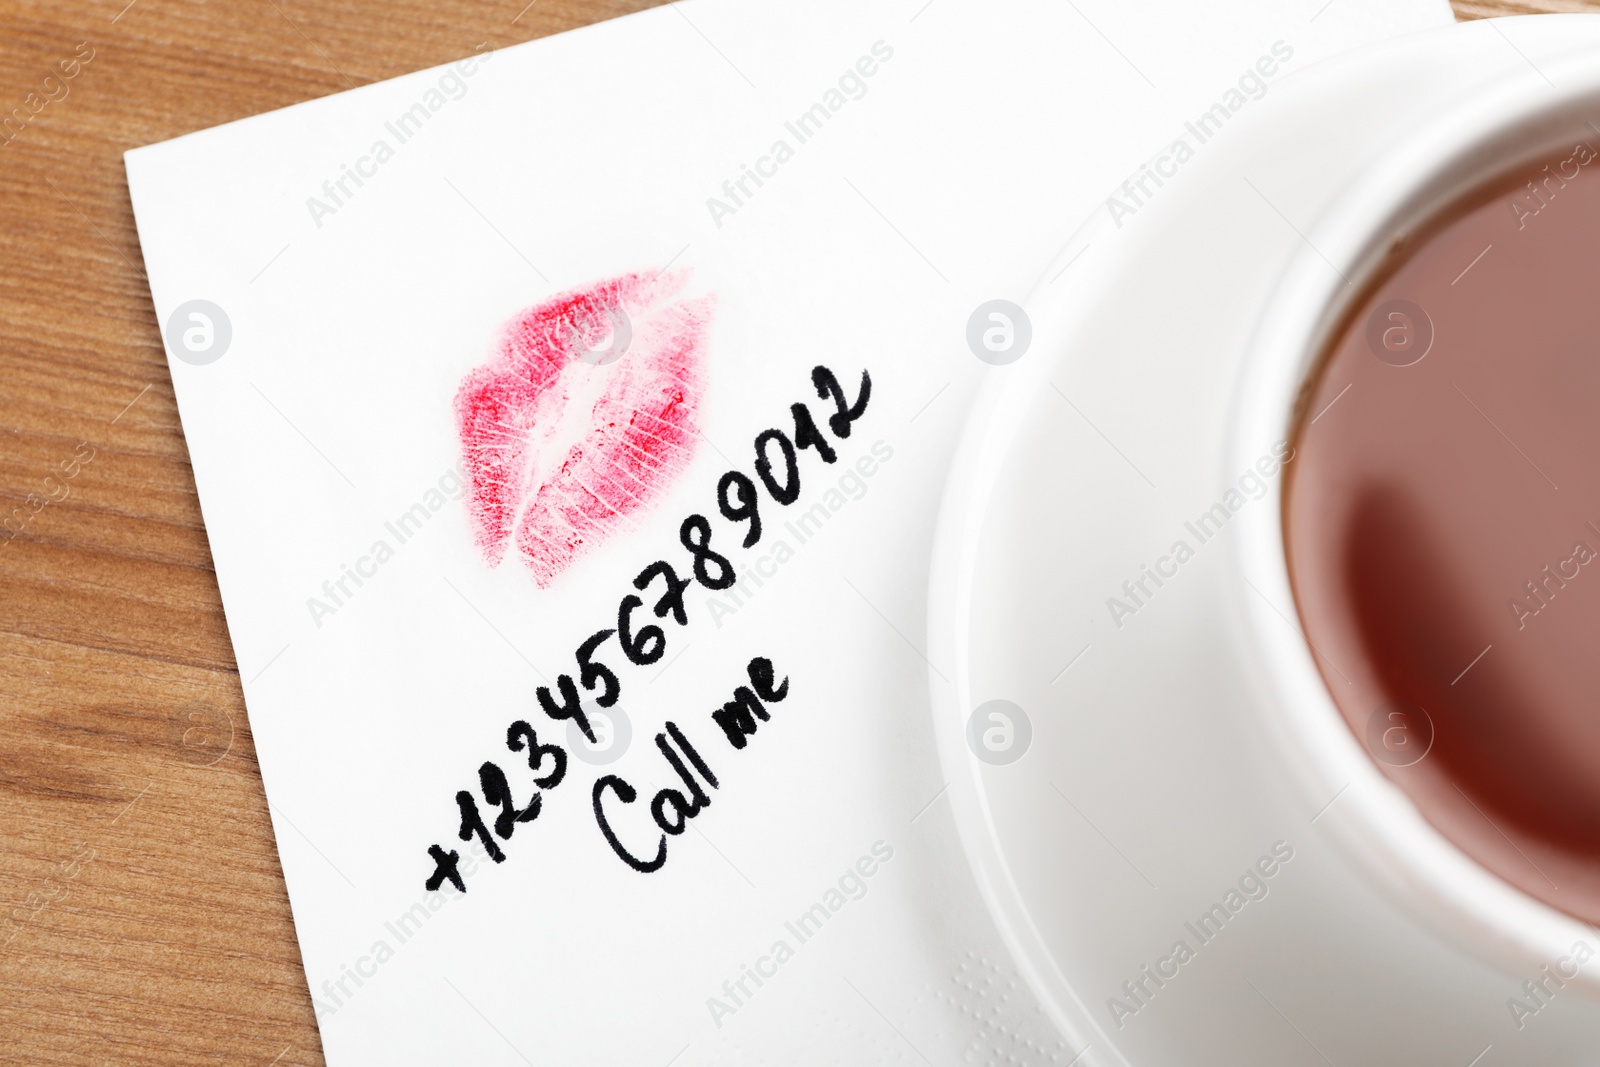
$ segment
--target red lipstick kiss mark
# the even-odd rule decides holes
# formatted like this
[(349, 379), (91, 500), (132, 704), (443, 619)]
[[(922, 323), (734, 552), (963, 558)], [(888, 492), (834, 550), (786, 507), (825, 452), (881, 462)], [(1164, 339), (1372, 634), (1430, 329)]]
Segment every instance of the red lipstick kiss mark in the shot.
[(647, 277), (629, 274), (557, 296), (512, 318), (492, 358), (465, 376), (454, 403), (469, 485), (468, 504), (477, 543), (490, 566), (498, 566), (512, 541), (542, 589), (577, 558), (598, 545), (661, 494), (689, 463), (697, 437), (696, 410), (703, 394), (702, 349), (715, 298), (673, 299), (689, 279), (687, 270)]

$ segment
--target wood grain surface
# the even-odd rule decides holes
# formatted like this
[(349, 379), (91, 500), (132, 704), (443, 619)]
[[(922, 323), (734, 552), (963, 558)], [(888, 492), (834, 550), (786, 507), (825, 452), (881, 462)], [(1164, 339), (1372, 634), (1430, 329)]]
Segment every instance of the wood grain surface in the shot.
[[(651, 6), (643, 0), (522, 0), (314, 4), (304, 0), (103, 0), (5, 0), (0, 11), (0, 117), (48, 99), (24, 127), (0, 131), (0, 482), (0, 718), (0, 1062), (36, 1065), (321, 1064), (320, 1048), (201, 516), (139, 251), (120, 155), (127, 149), (458, 58), (482, 44), (507, 45)], [(1600, 0), (1459, 1), (1459, 16), (1600, 9)]]

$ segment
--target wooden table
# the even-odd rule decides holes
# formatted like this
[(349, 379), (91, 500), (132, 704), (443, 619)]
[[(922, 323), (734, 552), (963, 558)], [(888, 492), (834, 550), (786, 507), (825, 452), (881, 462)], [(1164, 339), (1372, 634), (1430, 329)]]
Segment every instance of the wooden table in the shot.
[[(335, 5), (286, 0), (235, 3), (153, 0), (10, 0), (0, 19), (0, 107), (39, 110), (0, 138), (0, 373), (0, 523), (0, 812), (0, 1062), (35, 1064), (321, 1064), (322, 1059), (242, 697), (133, 222), (120, 154), (126, 149), (454, 59), (481, 44), (511, 44), (650, 6), (649, 0), (514, 0), (488, 4), (441, 0)], [(1600, 0), (1456, 0), (1459, 16), (1600, 9)]]

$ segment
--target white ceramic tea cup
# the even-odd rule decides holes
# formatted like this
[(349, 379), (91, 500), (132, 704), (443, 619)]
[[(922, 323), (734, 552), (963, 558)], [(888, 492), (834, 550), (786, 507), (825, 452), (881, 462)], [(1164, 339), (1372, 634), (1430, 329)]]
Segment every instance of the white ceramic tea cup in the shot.
[[(1600, 951), (1600, 933), (1497, 879), (1444, 838), (1384, 776), (1334, 706), (1299, 628), (1288, 580), (1281, 522), (1281, 443), (1292, 438), (1296, 397), (1335, 326), (1400, 238), (1472, 188), (1600, 121), (1600, 16), (1540, 17), (1454, 26), (1377, 46), (1298, 74), (1213, 139), (1123, 227), (1088, 228), (1061, 259), (1071, 267), (1028, 299), (1034, 339), (1030, 356), (992, 373), (957, 452), (936, 536), (928, 611), (935, 723), (961, 838), (983, 895), (1019, 967), (1082, 1063), (1583, 1063), (1600, 1036), (1600, 963), (1574, 964), (1576, 946)], [(1208, 538), (1188, 524), (1248, 471), (1272, 468), (1262, 492)], [(984, 708), (994, 708), (1028, 747), (1001, 760), (983, 749)]]
[[(1589, 38), (1600, 19), (1584, 17), (1569, 54), (1525, 62), (1540, 78), (1497, 77), (1488, 71), (1447, 110), (1433, 112), (1361, 169), (1304, 233), (1305, 241), (1269, 297), (1258, 331), (1242, 363), (1227, 470), (1254, 459), (1259, 440), (1292, 438), (1298, 396), (1339, 324), (1394, 253), (1395, 238), (1418, 231), (1454, 203), (1521, 164), (1571, 149), (1575, 142), (1600, 143), (1600, 44)], [(1304, 638), (1269, 606), (1293, 604), (1286, 563), (1280, 481), (1273, 483), (1266, 507), (1243, 512), (1232, 546), (1243, 595), (1233, 598), (1240, 653), (1260, 687), (1269, 722), (1308, 800), (1341, 796), (1324, 821), (1354, 863), (1444, 934), (1501, 962), (1559, 959), (1580, 939), (1596, 940), (1588, 925), (1538, 902), (1486, 871), (1440, 834), (1386, 777), (1337, 712)], [(1600, 967), (1581, 969), (1567, 981), (1600, 993)], [(1529, 28), (1560, 36), (1570, 26), (1534, 22)], [(1349, 280), (1329, 268), (1332, 260)], [(1246, 582), (1266, 595), (1250, 594)]]

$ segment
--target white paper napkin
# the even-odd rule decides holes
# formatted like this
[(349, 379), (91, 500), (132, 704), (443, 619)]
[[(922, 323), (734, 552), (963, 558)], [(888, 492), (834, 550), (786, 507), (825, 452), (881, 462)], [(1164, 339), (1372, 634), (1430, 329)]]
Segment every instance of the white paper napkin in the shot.
[[(993, 367), (968, 348), (969, 318), (989, 300), (1022, 301), (1067, 239), (1097, 215), (1101, 240), (1179, 175), (1188, 156), (1291, 72), (1348, 46), (1449, 20), (1443, 0), (1234, 0), (1214, 4), (944, 0), (807, 4), (697, 0), (500, 51), (129, 152), (129, 181), (328, 1061), (335, 1065), (459, 1062), (596, 1064), (1072, 1062), (1012, 972), (972, 886), (948, 815), (928, 717), (922, 617), (929, 538), (944, 470), (971, 390)], [(454, 402), (468, 373), (490, 360), (505, 322), (567, 290), (663, 268), (684, 274), (685, 296), (712, 302), (687, 467), (541, 586), (514, 546), (492, 567), (476, 544)], [(594, 651), (621, 688), (611, 710), (585, 705), (609, 750), (597, 755), (541, 709), (535, 690), (581, 679), (578, 646), (616, 621), (636, 574), (657, 559), (694, 574), (680, 531), (689, 515), (706, 515), (711, 547), (740, 575), (732, 589), (687, 588), (684, 624), (649, 612), (665, 585), (655, 578), (633, 623), (662, 625), (663, 655), (636, 666), (609, 636)], [(718, 512), (718, 479), (731, 470), (756, 480), (754, 438), (774, 427), (795, 438), (794, 403), (806, 404), (836, 462), (799, 450), (799, 499), (785, 507), (757, 484), (762, 539)], [(461, 790), (494, 823), (481, 765), (503, 770), (517, 811), (531, 804), (537, 772), (506, 740), (517, 720), (568, 752), (564, 779), (543, 789), (537, 816), (490, 837), (505, 862), (458, 838)], [(670, 838), (651, 820), (650, 799), (668, 786), (693, 799), (655, 740), (671, 720), (718, 781), (714, 788), (670, 735), (666, 742), (712, 802)], [(717, 719), (760, 656), (789, 687), (738, 749)], [(638, 790), (631, 805), (613, 785), (600, 797), (620, 842), (648, 861), (664, 840), (666, 861), (650, 874), (631, 869), (600, 832), (593, 788), (608, 774)], [(850, 402), (869, 372), (871, 397), (843, 438), (811, 374), (827, 366)], [(457, 853), (467, 891), (426, 889), (433, 845)]]

